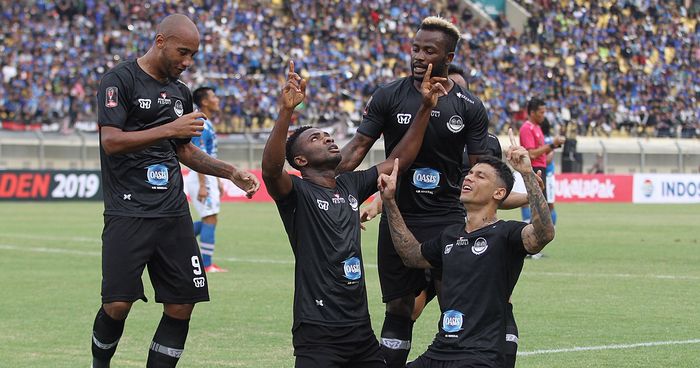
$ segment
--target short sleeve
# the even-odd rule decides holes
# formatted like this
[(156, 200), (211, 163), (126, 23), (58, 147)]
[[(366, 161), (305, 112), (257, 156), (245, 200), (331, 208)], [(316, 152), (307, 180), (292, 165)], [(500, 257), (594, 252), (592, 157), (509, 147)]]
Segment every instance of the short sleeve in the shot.
[(377, 187), (378, 171), (375, 165), (367, 170), (350, 172), (348, 173), (340, 174), (346, 177), (348, 181), (352, 182), (352, 186), (357, 190), (358, 196), (357, 200), (362, 203), (374, 193), (377, 191)]
[(507, 231), (507, 238), (508, 248), (519, 257), (521, 256), (525, 256), (527, 253), (524, 246), (522, 236), (522, 231), (528, 224), (524, 222), (518, 221), (506, 221)]
[(527, 149), (533, 149), (537, 148), (537, 144), (532, 130), (528, 125), (529, 124), (524, 124), (520, 130), (520, 136), (519, 138), (521, 146)]
[(442, 262), (443, 246), (441, 240), (442, 236), (440, 236), (427, 241), (426, 241), (421, 244), (421, 252), (424, 258), (431, 264), (433, 268), (442, 268)]
[(98, 117), (98, 122), (99, 126), (113, 126), (123, 130), (127, 119), (129, 109), (130, 97), (132, 87), (130, 82), (126, 80), (126, 76), (121, 76), (114, 72), (109, 72), (103, 76), (97, 93)]
[[(178, 80), (179, 81), (175, 82), (180, 84), (179, 88), (181, 89), (184, 95), (185, 99), (183, 108), (184, 112), (183, 115), (191, 113), (194, 111), (193, 101), (193, 97), (191, 92), (189, 88), (182, 82)], [(194, 136), (193, 138), (176, 138), (172, 141), (177, 145), (184, 145), (189, 143), (193, 141)], [(198, 144), (194, 144), (201, 148), (203, 148)]]
[(487, 137), (489, 121), (488, 115), (482, 102), (480, 101), (471, 117), (469, 127), (466, 133), (466, 140), (467, 150), (469, 155), (481, 155), (486, 153), (487, 143)]
[(386, 94), (383, 88), (379, 88), (369, 99), (364, 109), (362, 122), (359, 126), (357, 131), (362, 134), (370, 137), (376, 139), (380, 137), (384, 129), (385, 119), (386, 121), (387, 107), (388, 103)]

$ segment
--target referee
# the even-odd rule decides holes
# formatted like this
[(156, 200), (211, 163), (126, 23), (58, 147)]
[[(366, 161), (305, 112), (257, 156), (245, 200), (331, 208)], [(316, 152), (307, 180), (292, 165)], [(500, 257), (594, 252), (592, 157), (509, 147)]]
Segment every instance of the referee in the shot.
[(259, 189), (259, 182), (253, 175), (209, 156), (191, 143), (189, 138), (201, 136), (204, 113), (193, 112), (192, 96), (188, 87), (177, 78), (191, 65), (199, 47), (199, 33), (194, 23), (184, 15), (175, 14), (164, 18), (157, 29), (153, 45), (146, 54), (136, 60), (126, 61), (107, 72), (102, 78), (97, 95), (102, 177), (104, 185), (104, 227), (102, 237), (102, 305), (95, 318), (92, 336), (92, 368), (108, 367), (123, 331), (125, 322), (133, 303), (139, 299), (147, 301), (141, 279), (144, 268), (148, 267), (149, 276), (155, 292), (155, 301), (163, 304), (164, 311), (148, 352), (147, 367), (175, 367), (183, 351), (189, 327), (189, 320), (195, 303), (209, 300), (207, 282), (193, 228), (180, 169), (180, 162), (201, 173), (229, 179), (251, 196)]

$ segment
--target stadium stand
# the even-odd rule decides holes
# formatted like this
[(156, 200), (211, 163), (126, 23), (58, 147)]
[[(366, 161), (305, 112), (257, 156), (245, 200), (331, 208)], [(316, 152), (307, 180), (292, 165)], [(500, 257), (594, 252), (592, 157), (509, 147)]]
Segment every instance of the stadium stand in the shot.
[(153, 25), (167, 13), (178, 12), (189, 14), (196, 20), (204, 41), (194, 67), (182, 77), (191, 87), (206, 84), (216, 87), (225, 104), (221, 127), (222, 133), (267, 131), (274, 120), (274, 99), (288, 54), (295, 59), (304, 76), (310, 80), (309, 93), (312, 102), (302, 107), (300, 120), (320, 126), (329, 126), (340, 138), (358, 122), (363, 104), (376, 86), (407, 73), (411, 37), (421, 18), (433, 14), (442, 14), (458, 25), (465, 36), (455, 61), (469, 66), (471, 88), (483, 99), (491, 113), (493, 128), (497, 133), (522, 122), (524, 101), (533, 94), (544, 95), (550, 104), (550, 120), (576, 126), (579, 135), (685, 137), (700, 137), (700, 66), (700, 50), (698, 46), (697, 7), (688, 9), (680, 1), (556, 1), (534, 0), (522, 3), (532, 14), (525, 31), (518, 36), (503, 16), (492, 26), (474, 19), (469, 12), (457, 13), (459, 0), (347, 1), (316, 0), (253, 2), (194, 1), (192, 6), (173, 1), (151, 4), (132, 0), (117, 2), (39, 0), (8, 3), (0, 12), (4, 27), (0, 32), (0, 118), (4, 130), (42, 129), (46, 131), (95, 130), (94, 94), (101, 74), (122, 60), (132, 58), (151, 43)]

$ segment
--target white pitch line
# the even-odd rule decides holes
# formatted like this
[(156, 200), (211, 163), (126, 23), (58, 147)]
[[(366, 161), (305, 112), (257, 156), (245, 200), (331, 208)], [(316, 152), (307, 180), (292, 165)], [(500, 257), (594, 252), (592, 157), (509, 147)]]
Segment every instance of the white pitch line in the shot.
[[(700, 280), (700, 276), (680, 275), (630, 274), (619, 273), (615, 274), (583, 273), (549, 272), (524, 271), (522, 275), (533, 276), (572, 277), (591, 278), (589, 277), (604, 278), (639, 278), (667, 280)], [(68, 249), (48, 247), (31, 247), (12, 244), (0, 244), (0, 250), (18, 250), (31, 252), (46, 253), (67, 254), (93, 256), (101, 256), (101, 251), (84, 251)], [(266, 264), (293, 265), (295, 261), (291, 260), (257, 259), (233, 257), (224, 257), (219, 259), (231, 262)], [(371, 263), (365, 263), (365, 267), (370, 268), (377, 268), (377, 264)], [(83, 241), (92, 241), (99, 242), (99, 240), (84, 238), (75, 238)], [(65, 240), (70, 240), (73, 238), (68, 238)]]
[(619, 344), (595, 346), (555, 349), (539, 350), (519, 352), (516, 354), (519, 356), (528, 356), (549, 354), (591, 351), (624, 349), (630, 349), (644, 347), (649, 347), (673, 345), (694, 344), (700, 344), (700, 339), (688, 339), (690, 340), (672, 341), (665, 341), (649, 342), (630, 344)]
[(91, 243), (101, 243), (101, 238), (77, 237), (65, 237), (57, 236), (35, 235), (31, 234), (9, 233), (1, 234), (0, 233), (0, 237), (5, 237), (14, 238), (35, 240), (58, 241), (86, 242)]

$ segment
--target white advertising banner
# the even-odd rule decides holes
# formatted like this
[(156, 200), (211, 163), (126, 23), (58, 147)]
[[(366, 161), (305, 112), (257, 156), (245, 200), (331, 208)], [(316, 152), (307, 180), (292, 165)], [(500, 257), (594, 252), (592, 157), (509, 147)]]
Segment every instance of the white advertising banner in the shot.
[(700, 203), (700, 174), (635, 174), (633, 188), (633, 203)]

